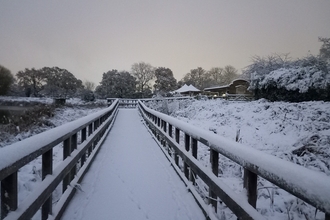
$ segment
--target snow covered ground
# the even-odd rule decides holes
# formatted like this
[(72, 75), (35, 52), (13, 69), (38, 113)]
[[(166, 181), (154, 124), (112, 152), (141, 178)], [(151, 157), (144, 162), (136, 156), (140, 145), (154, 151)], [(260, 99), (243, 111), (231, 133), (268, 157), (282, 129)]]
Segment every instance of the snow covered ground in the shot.
[[(149, 107), (162, 111), (187, 122), (233, 140), (238, 136), (239, 143), (246, 145), (317, 171), (322, 172), (330, 176), (330, 102), (305, 102), (301, 103), (269, 102), (265, 100), (261, 100), (250, 102), (241, 102), (218, 100), (189, 100), (149, 103)], [(292, 196), (263, 179), (259, 179), (258, 186), (258, 210), (270, 219), (322, 219), (323, 215), (308, 205)], [(96, 111), (102, 107), (94, 108), (82, 105), (80, 100), (68, 100), (68, 106), (56, 110), (54, 117), (48, 119), (55, 127)], [(36, 182), (41, 181), (40, 167), (41, 159), (36, 160), (19, 171), (19, 201), (23, 200), (34, 188)], [(219, 168), (221, 173), (220, 178), (237, 192), (242, 192), (242, 169), (236, 164), (221, 156)], [(51, 128), (52, 126), (36, 126), (11, 137), (1, 142), (3, 146)], [(198, 158), (207, 165), (209, 160), (207, 147), (199, 146)], [(222, 204), (218, 213), (224, 213), (226, 219), (236, 219)], [(54, 157), (61, 161), (61, 145), (54, 152)], [(51, 103), (52, 99), (43, 99), (42, 103)], [(55, 191), (54, 200), (58, 198)]]
[[(248, 102), (239, 102), (218, 99), (214, 100), (194, 100), (154, 102), (149, 102), (148, 106), (196, 126), (233, 140), (237, 140), (243, 144), (292, 162), (323, 173), (330, 176), (330, 114), (329, 110), (330, 106), (330, 102), (304, 102), (300, 103), (270, 102), (263, 100)], [(258, 187), (258, 202), (257, 207), (260, 212), (271, 219), (321, 219), (325, 217), (318, 212), (315, 217), (315, 209), (265, 180), (259, 178)], [(238, 192), (242, 191), (242, 168), (225, 157), (220, 157), (220, 178), (233, 189)], [(198, 154), (199, 159), (207, 166), (209, 162), (209, 153), (206, 147), (200, 144)], [(224, 210), (227, 219), (236, 219), (230, 213)]]

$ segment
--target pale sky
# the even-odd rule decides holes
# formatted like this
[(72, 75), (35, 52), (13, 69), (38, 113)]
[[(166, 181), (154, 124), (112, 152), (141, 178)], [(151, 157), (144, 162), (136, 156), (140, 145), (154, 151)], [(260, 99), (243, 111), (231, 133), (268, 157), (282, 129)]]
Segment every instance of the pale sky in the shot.
[(265, 56), (275, 53), (281, 54), (289, 53), (292, 58), (300, 58), (310, 54), (317, 55), (321, 45), (317, 37), (330, 37), (330, 0), (179, 0), (89, 0), (58, 0), (54, 1), (34, 0), (0, 0), (0, 64), (11, 70), (14, 75), (20, 70), (27, 68), (37, 68), (57, 66), (68, 70), (83, 81), (88, 80), (98, 85), (102, 78), (103, 73), (113, 69), (130, 71), (132, 64), (141, 61), (148, 63), (155, 67), (166, 67), (172, 70), (176, 79), (179, 80), (192, 69), (201, 67), (207, 70), (213, 67), (223, 67), (227, 65), (232, 65), (239, 70), (251, 64), (251, 58), (256, 55)]

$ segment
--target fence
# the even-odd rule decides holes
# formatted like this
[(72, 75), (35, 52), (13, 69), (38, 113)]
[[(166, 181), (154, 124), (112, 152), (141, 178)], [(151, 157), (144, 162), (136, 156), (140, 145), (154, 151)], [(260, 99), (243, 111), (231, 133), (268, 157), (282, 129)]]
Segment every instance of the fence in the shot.
[[(182, 178), (194, 184), (197, 177), (201, 179), (209, 186), (209, 203), (213, 205), (216, 211), (217, 201), (219, 197), (232, 211), (240, 219), (265, 219), (256, 211), (257, 197), (257, 176), (262, 177), (320, 210), (325, 213), (325, 219), (330, 220), (330, 178), (326, 175), (280, 159), (246, 146), (222, 138), (210, 132), (193, 127), (188, 124), (146, 107), (140, 100), (139, 105), (139, 109), (146, 123), (152, 131), (154, 135), (163, 146), (168, 149), (169, 154), (173, 159), (173, 165), (180, 173), (179, 160), (183, 161)], [(218, 179), (219, 153), (240, 165), (244, 168), (244, 187), (246, 192), (246, 196), (239, 195), (229, 188)], [(209, 147), (210, 153), (210, 162), (211, 172), (197, 160), (197, 151), (199, 142)], [(180, 146), (180, 133), (183, 133), (184, 138), (183, 142), (184, 146)], [(189, 189), (197, 196), (193, 187)]]
[[(31, 219), (41, 207), (41, 219), (59, 219), (69, 201), (72, 197), (76, 189), (75, 184), (79, 182), (84, 174), (88, 169), (104, 139), (111, 127), (118, 109), (118, 100), (114, 100), (111, 106), (98, 112), (77, 120), (31, 137), (0, 149), (0, 170), (1, 192), (1, 210), (0, 219)], [(18, 173), (19, 169), (38, 157), (42, 155), (42, 181), (35, 192), (27, 197), (21, 204), (18, 204)], [(63, 142), (63, 161), (53, 171), (53, 148)], [(52, 193), (61, 182), (63, 194), (53, 210), (52, 199)], [(82, 142), (78, 145), (78, 132)]]

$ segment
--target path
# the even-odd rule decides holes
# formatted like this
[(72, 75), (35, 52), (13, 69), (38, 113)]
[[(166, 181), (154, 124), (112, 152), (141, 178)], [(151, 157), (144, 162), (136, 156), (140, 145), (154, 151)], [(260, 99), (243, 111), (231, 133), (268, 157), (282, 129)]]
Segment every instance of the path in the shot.
[(182, 220), (205, 219), (204, 215), (192, 196), (187, 190), (184, 184), (175, 172), (157, 144), (144, 126), (138, 113), (137, 109), (120, 109), (114, 125), (88, 172), (81, 183), (82, 192), (78, 190), (62, 218), (64, 220), (74, 219), (79, 220), (103, 219), (126, 220), (142, 220), (146, 219), (169, 220), (175, 219)]

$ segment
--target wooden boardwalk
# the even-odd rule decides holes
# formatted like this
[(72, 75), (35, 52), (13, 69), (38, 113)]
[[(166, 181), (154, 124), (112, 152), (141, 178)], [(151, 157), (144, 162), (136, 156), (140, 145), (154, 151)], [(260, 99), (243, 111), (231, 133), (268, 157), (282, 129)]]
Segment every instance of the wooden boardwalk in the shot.
[(82, 220), (97, 219), (123, 219), (127, 220), (132, 219), (136, 220), (143, 219), (176, 219), (180, 220), (191, 219), (206, 219), (196, 202), (170, 164), (159, 147), (145, 128), (139, 115), (137, 109), (121, 109), (118, 113), (114, 126), (105, 141), (89, 171), (84, 178), (79, 188), (66, 210), (62, 218), (63, 220), (76, 219)]

